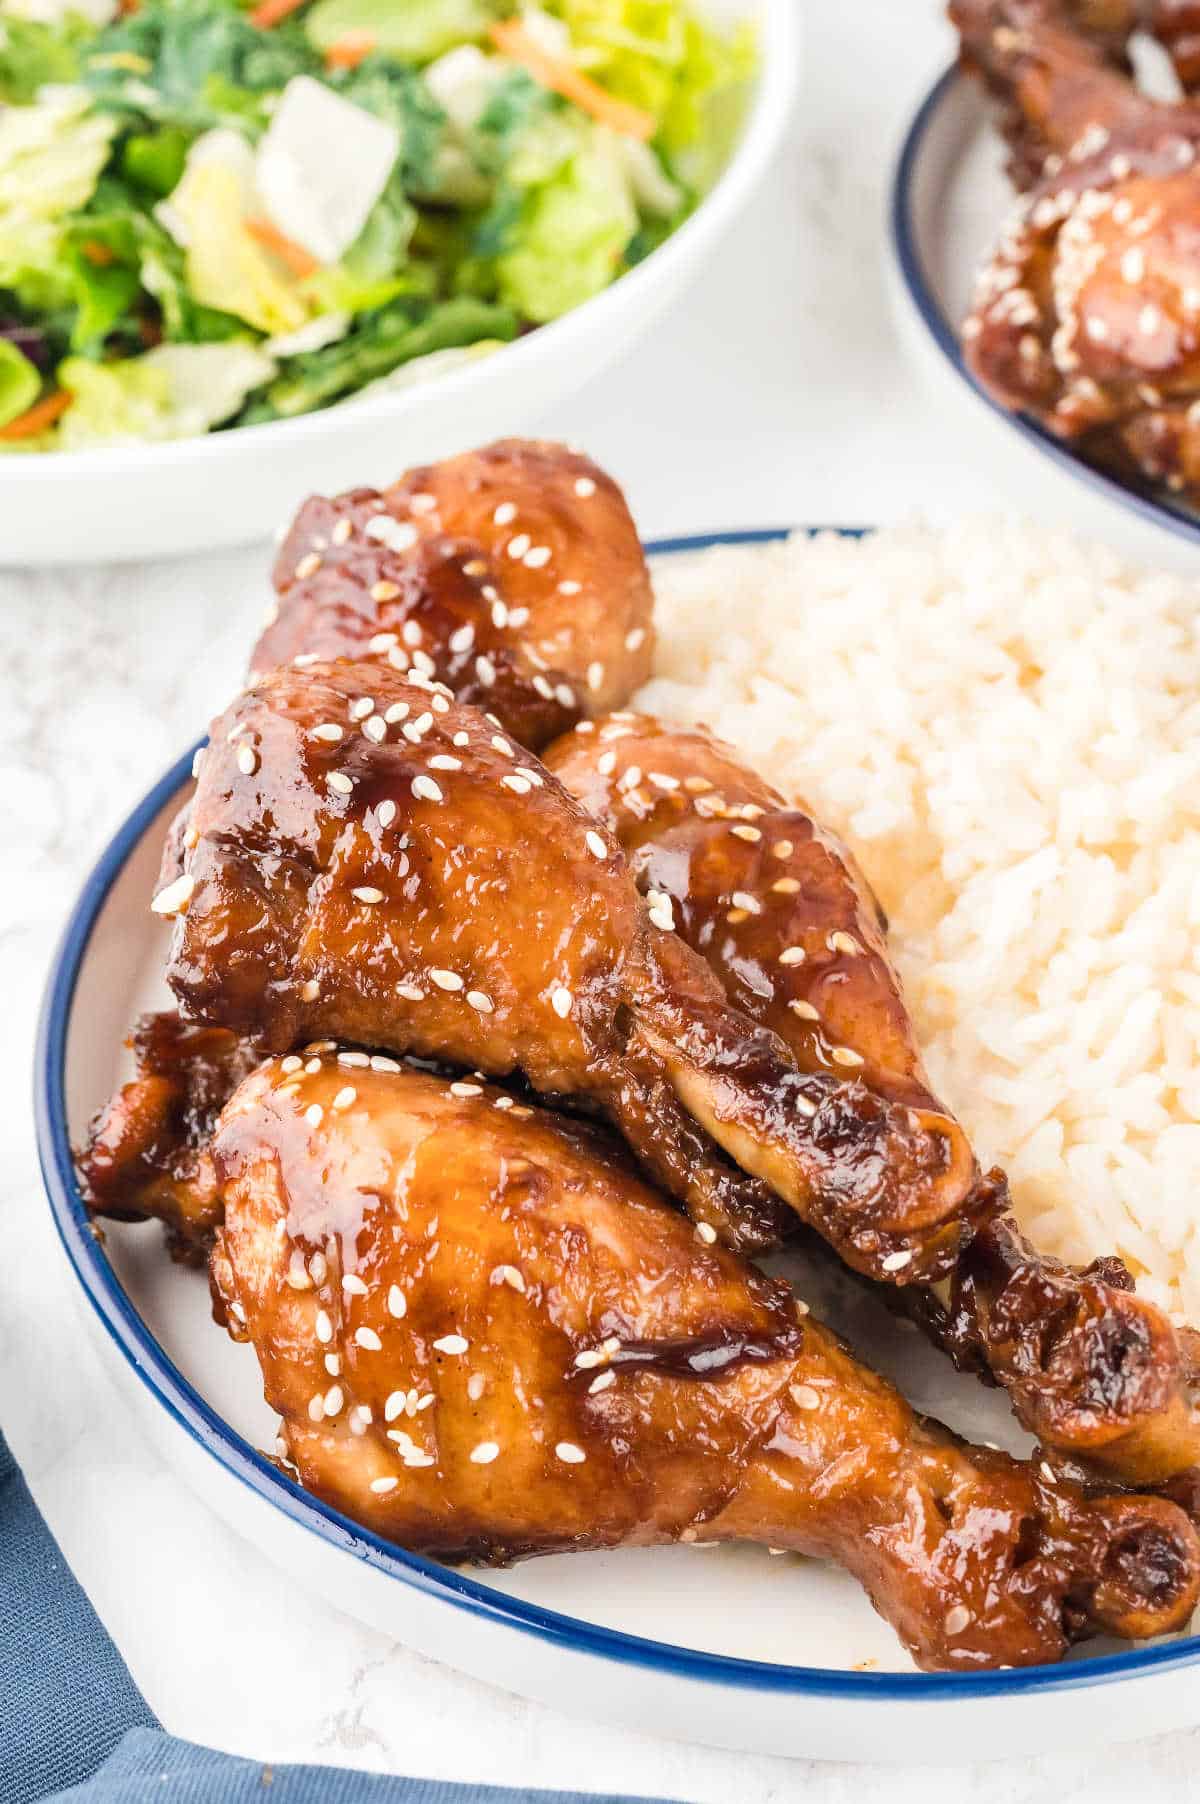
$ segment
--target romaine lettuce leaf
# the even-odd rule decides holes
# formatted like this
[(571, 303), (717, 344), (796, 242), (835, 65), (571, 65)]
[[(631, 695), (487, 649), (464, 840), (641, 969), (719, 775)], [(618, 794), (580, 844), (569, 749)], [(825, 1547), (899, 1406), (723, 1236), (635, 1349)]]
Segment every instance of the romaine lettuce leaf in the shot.
[(483, 37), (491, 23), (510, 8), (501, 6), (497, 0), (318, 0), (305, 17), (305, 28), (310, 42), (322, 53), (350, 34), (369, 34), (378, 50), (402, 62), (427, 63), (458, 44)]
[(117, 122), (89, 111), (88, 96), (78, 90), (63, 90), (33, 105), (0, 108), (0, 226), (23, 220), (52, 220), (83, 206), (92, 194), (108, 157)]
[(37, 368), (11, 340), (0, 337), (0, 429), (29, 409), (41, 390), (41, 377)]
[(245, 228), (253, 187), (253, 152), (248, 142), (230, 129), (209, 134), (193, 147), (182, 179), (159, 211), (173, 235), (183, 243), (186, 275), (192, 299), (206, 307), (231, 313), (269, 335), (293, 331), (306, 321), (311, 311), (296, 277), (282, 267)]
[(538, 324), (552, 320), (606, 288), (621, 271), (625, 253), (640, 224), (627, 175), (612, 133), (593, 126), (580, 133), (574, 153), (544, 183), (528, 188), (518, 216), (506, 234), (508, 243), (496, 261), (500, 300)]
[(72, 357), (59, 366), (58, 381), (73, 397), (72, 404), (63, 415), (56, 434), (58, 449), (77, 450), (128, 442), (160, 441), (203, 433), (240, 410), (249, 392), (269, 381), (277, 365), (253, 345), (246, 343), (159, 346), (140, 356), (103, 364)]
[(80, 14), (71, 14), (58, 24), (23, 18), (6, 9), (0, 15), (0, 101), (9, 104), (30, 104), (43, 86), (71, 84), (78, 79), (82, 46), (92, 36), (93, 28)]
[(507, 341), (515, 336), (519, 324), (511, 312), (464, 296), (432, 307), (401, 300), (359, 321), (353, 333), (334, 345), (293, 359), (244, 417), (247, 423), (299, 414), (325, 405), (384, 376), (413, 359), (452, 347), (468, 345), (484, 340)]

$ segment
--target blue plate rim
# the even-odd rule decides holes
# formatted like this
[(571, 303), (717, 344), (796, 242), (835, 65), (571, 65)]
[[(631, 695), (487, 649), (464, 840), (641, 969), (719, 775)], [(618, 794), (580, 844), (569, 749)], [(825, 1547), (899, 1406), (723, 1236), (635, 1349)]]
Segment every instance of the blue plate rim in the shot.
[(909, 299), (933, 343), (962, 382), (1018, 435), (1078, 481), (1151, 524), (1195, 544), (1200, 542), (1200, 519), (1176, 506), (1168, 494), (1141, 492), (1088, 463), (1029, 416), (1006, 409), (974, 379), (963, 358), (958, 336), (930, 283), (919, 250), (914, 213), (915, 172), (928, 135), (944, 102), (957, 87), (971, 79), (954, 62), (939, 76), (921, 102), (904, 137), (894, 168), (888, 204), (888, 231), (892, 255)]
[[(136, 1377), (173, 1420), (231, 1476), (306, 1530), (397, 1580), (483, 1620), (522, 1632), (565, 1650), (700, 1682), (759, 1692), (848, 1700), (929, 1702), (1056, 1693), (1182, 1667), (1200, 1659), (1200, 1634), (1148, 1648), (1060, 1665), (976, 1674), (866, 1673), (768, 1663), (684, 1648), (596, 1625), (509, 1596), (472, 1577), (397, 1548), (300, 1489), (221, 1419), (171, 1361), (126, 1298), (87, 1214), (74, 1172), (65, 1102), (65, 1065), (73, 995), (93, 931), (113, 885), (148, 827), (190, 776), (194, 747), (157, 781), (121, 824), (92, 868), (65, 927), (48, 973), (36, 1038), (33, 1097), (38, 1154), (51, 1212), (69, 1264), (99, 1322)], [(724, 546), (779, 542), (793, 531), (861, 538), (873, 529), (864, 527), (769, 527), (688, 535), (648, 541), (647, 554), (660, 557)]]

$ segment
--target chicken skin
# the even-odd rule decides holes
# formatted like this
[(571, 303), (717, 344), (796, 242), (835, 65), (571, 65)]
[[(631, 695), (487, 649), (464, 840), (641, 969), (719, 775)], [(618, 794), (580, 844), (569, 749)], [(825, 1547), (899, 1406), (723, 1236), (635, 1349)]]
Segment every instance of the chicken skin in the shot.
[(634, 521), (616, 484), (585, 456), (553, 443), (509, 440), (410, 473), (386, 490), (356, 489), (332, 499), (313, 497), (302, 506), (279, 552), (273, 576), (278, 599), (250, 661), (256, 673), (298, 659), (372, 658), (443, 681), (462, 699), (486, 709), (521, 743), (534, 749), (581, 717), (618, 707), (649, 675), (653, 651), (652, 591)]
[(1200, 263), (1200, 106), (1152, 101), (1107, 63), (1102, 50), (1063, 24), (1063, 7), (1054, 0), (953, 0), (952, 16), (959, 27), (966, 57), (1004, 102), (1017, 175), (1034, 184), (981, 276), (962, 334), (967, 365), (994, 398), (1041, 421), (1050, 431), (1121, 475), (1159, 484), (1194, 501), (1200, 491)]
[[(546, 765), (621, 844), (639, 888), (671, 909), (681, 938), (706, 958), (735, 1006), (784, 1040), (802, 1071), (830, 1070), (839, 1047), (849, 1048), (867, 1085), (890, 1102), (946, 1113), (928, 1086), (897, 977), (887, 957), (883, 916), (845, 847), (742, 764), (736, 752), (701, 729), (668, 726), (650, 717), (621, 714), (622, 737), (614, 744), (589, 722), (546, 749)], [(1123, 1263), (1108, 1258), (1080, 1271), (1034, 1252), (1010, 1216), (1004, 1174), (993, 1171), (983, 1183), (995, 1200), (995, 1213), (961, 1249), (949, 1282), (935, 1291), (905, 1293), (920, 1321), (961, 1366), (1004, 1386), (1023, 1425), (1056, 1452), (1130, 1485), (1160, 1484), (1200, 1465), (1200, 1425), (1192, 1418), (1190, 1351), (1161, 1310), (1136, 1295)]]
[(864, 1272), (908, 1283), (950, 1270), (967, 1226), (982, 1206), (974, 1163), (959, 1126), (940, 1111), (890, 1103), (866, 1086), (850, 1059), (802, 1072), (777, 1037), (732, 1008), (705, 962), (679, 940), (664, 909), (641, 901), (619, 848), (553, 777), (476, 711), (386, 668), (344, 662), (271, 672), (215, 723), (192, 800), (170, 842), (155, 910), (176, 919), (167, 976), (185, 1014), (281, 1051), (323, 1035), (502, 1075), (519, 1071), (536, 1091), (607, 1115), (651, 1173), (713, 1231), (762, 1239), (755, 1205), (764, 1185)]
[(1074, 1639), (1100, 1631), (1143, 1637), (1183, 1626), (1200, 1591), (1200, 1543), (1182, 1511), (1161, 1498), (1090, 1499), (1001, 1454), (967, 1447), (913, 1412), (796, 1304), (789, 1289), (710, 1245), (649, 1189), (599, 1131), (526, 1107), (479, 1081), (450, 1082), (324, 1046), (295, 1076), (273, 1060), (244, 1083), (225, 1109), (212, 1148), (225, 1209), (211, 1268), (217, 1316), (257, 1351), (268, 1401), (283, 1417), (279, 1453), (306, 1488), (387, 1539), (440, 1558), (502, 1562), (533, 1553), (689, 1541), (753, 1540), (838, 1561), (854, 1574), (921, 1666), (958, 1671), (1057, 1660)]

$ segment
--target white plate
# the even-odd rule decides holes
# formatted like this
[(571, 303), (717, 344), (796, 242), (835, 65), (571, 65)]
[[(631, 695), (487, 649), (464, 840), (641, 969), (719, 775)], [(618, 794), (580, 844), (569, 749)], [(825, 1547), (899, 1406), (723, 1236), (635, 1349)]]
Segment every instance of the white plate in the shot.
[(758, 22), (761, 72), (739, 142), (725, 171), (690, 219), (656, 251), (602, 294), (488, 357), (396, 394), (345, 404), (294, 419), (156, 445), (138, 445), (56, 455), (0, 455), (0, 564), (68, 564), (185, 553), (245, 542), (270, 532), (304, 494), (392, 480), (408, 465), (434, 460), (503, 434), (516, 434), (626, 352), (699, 273), (709, 252), (739, 217), (784, 136), (800, 70), (800, 18), (796, 0), (708, 0), (706, 10), (725, 18), (752, 18)]
[(917, 112), (901, 146), (892, 185), (890, 213), (891, 250), (904, 324), (940, 374), (950, 373), (1010, 428), (1011, 435), (1032, 454), (1048, 459), (1107, 502), (1148, 523), (1200, 545), (1200, 516), (1165, 491), (1132, 487), (1093, 467), (1030, 418), (1009, 412), (991, 399), (969, 374), (960, 351), (957, 327), (967, 312), (977, 272), (994, 245), (1015, 203), (1014, 191), (1004, 172), (1006, 151), (979, 83), (952, 67), (933, 86)]
[[(121, 1043), (137, 1011), (169, 1002), (161, 974), (168, 929), (147, 911), (166, 826), (189, 780), (191, 753), (157, 783), (115, 837), (84, 888), (50, 975), (36, 1061), (39, 1146), (52, 1211), (106, 1363), (164, 1457), (209, 1504), (270, 1559), (347, 1611), (424, 1653), (523, 1695), (655, 1733), (749, 1751), (831, 1759), (960, 1762), (1147, 1735), (1200, 1721), (1199, 1636), (1123, 1653), (1093, 1642), (1063, 1666), (977, 1676), (918, 1674), (853, 1581), (831, 1567), (754, 1548), (685, 1548), (552, 1556), (484, 1577), (404, 1554), (299, 1490), (257, 1452), (276, 1435), (252, 1350), (237, 1346), (212, 1324), (205, 1278), (169, 1264), (157, 1227), (105, 1224), (101, 1240), (88, 1221), (75, 1181), (69, 1147), (82, 1141), (90, 1115), (126, 1073)], [(972, 1381), (960, 1378), (917, 1336), (825, 1266), (801, 1273), (802, 1293), (852, 1337), (865, 1358), (895, 1376), (918, 1408), (938, 1414), (972, 1437), (1023, 1446), (1006, 1407)], [(780, 535), (768, 532), (665, 542), (660, 553)]]

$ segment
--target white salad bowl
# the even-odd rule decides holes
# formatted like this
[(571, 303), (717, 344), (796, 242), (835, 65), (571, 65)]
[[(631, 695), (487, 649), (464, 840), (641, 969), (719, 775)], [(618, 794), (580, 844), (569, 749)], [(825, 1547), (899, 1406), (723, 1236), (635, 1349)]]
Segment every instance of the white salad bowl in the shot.
[(704, 10), (758, 22), (759, 72), (738, 142), (721, 176), (681, 228), (611, 287), (561, 318), (496, 351), (391, 393), (348, 401), (301, 417), (170, 442), (73, 452), (0, 455), (0, 565), (84, 563), (195, 552), (249, 541), (270, 532), (304, 494), (392, 480), (408, 465), (437, 459), (501, 434), (517, 433), (626, 352), (693, 280), (719, 239), (738, 219), (783, 139), (798, 81), (801, 53), (800, 0), (722, 0)]
[[(752, 1752), (855, 1761), (960, 1763), (1147, 1736), (1200, 1721), (1200, 1634), (1182, 1635), (1131, 1650), (1093, 1642), (1062, 1665), (975, 1674), (919, 1674), (852, 1579), (827, 1565), (752, 1547), (681, 1547), (549, 1556), (502, 1571), (453, 1570), (389, 1544), (300, 1489), (260, 1452), (277, 1434), (252, 1349), (236, 1345), (213, 1325), (205, 1276), (170, 1263), (154, 1225), (89, 1221), (70, 1151), (83, 1140), (89, 1117), (127, 1072), (121, 1044), (136, 1011), (170, 1003), (161, 975), (168, 928), (148, 911), (166, 827), (189, 782), (190, 752), (151, 789), (115, 837), (84, 886), (50, 974), (36, 1058), (37, 1133), (50, 1206), (96, 1347), (149, 1438), (185, 1484), (297, 1584), (423, 1653), (521, 1695), (660, 1735)], [(851, 1336), (868, 1361), (895, 1376), (919, 1410), (941, 1415), (962, 1433), (1017, 1448), (1024, 1444), (1004, 1404), (903, 1329), (859, 1286), (820, 1262), (799, 1270), (806, 1298)], [(782, 536), (767, 530), (651, 545), (657, 555)]]

